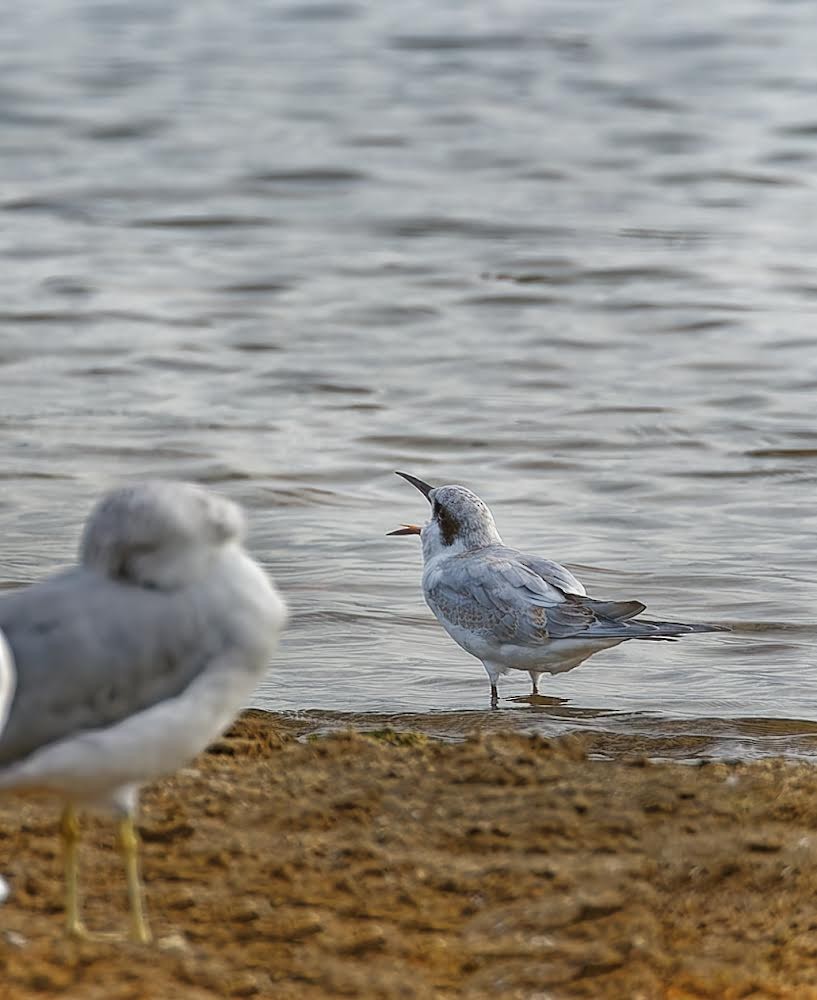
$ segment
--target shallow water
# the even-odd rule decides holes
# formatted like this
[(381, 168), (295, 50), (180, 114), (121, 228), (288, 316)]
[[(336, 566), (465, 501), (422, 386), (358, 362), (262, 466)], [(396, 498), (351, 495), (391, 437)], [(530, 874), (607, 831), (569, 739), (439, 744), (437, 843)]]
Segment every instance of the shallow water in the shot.
[[(503, 708), (489, 723), (557, 732), (583, 725), (671, 733), (683, 720), (731, 748), (732, 719), (817, 720), (817, 585), (814, 581), (817, 381), (816, 66), (811, 4), (758, 2), (617, 7), (599, 1), (367, 5), (352, 2), (140, 5), (46, 1), (6, 11), (0, 42), (0, 290), (2, 586), (25, 584), (69, 560), (91, 499), (113, 483), (150, 475), (208, 482), (249, 508), (252, 548), (275, 575), (295, 614), (286, 642), (255, 702), (280, 711), (323, 711), (328, 725), (376, 714), (430, 713), (438, 729), (488, 707), (483, 668), (447, 639), (422, 603), (417, 539), (383, 537), (397, 523), (424, 517), (424, 500), (391, 472), (399, 467), (434, 482), (464, 482), (490, 502), (506, 542), (566, 562), (596, 596), (639, 597), (653, 616), (731, 624), (733, 631), (667, 643), (625, 643), (540, 686), (558, 704), (527, 704), (527, 675), (503, 679)], [(798, 728), (770, 722), (775, 748), (799, 751)], [(767, 745), (749, 726), (738, 741), (741, 754)]]

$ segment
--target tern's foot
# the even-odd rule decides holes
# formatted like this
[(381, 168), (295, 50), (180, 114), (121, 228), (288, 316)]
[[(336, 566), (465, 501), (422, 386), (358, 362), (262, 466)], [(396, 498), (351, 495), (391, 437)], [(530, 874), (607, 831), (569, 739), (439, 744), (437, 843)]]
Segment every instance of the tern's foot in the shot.
[(496, 685), (492, 683), (491, 688), (491, 699), (490, 704), (492, 709), (498, 709), (498, 693)]
[(568, 699), (539, 694), (532, 694), (511, 699), (509, 700), (534, 706), (556, 706), (568, 703)]

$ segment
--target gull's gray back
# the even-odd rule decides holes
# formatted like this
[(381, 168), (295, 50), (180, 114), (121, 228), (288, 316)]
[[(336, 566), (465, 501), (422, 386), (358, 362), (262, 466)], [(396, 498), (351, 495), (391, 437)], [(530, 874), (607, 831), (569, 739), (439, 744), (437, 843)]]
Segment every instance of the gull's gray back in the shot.
[(79, 731), (106, 727), (166, 699), (178, 695), (231, 640), (229, 634), (201, 610), (178, 598), (179, 594), (146, 589), (130, 584), (117, 582), (80, 567), (1, 599), (0, 624), (14, 655), (16, 686), (7, 723), (0, 735), (0, 768), (22, 758), (37, 748)]

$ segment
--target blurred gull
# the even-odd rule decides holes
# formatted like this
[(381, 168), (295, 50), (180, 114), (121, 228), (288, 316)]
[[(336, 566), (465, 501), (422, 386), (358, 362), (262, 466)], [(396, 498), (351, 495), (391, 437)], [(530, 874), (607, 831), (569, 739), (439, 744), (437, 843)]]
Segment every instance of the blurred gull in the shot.
[(77, 886), (78, 806), (101, 807), (119, 816), (119, 841), (125, 863), (133, 940), (150, 941), (138, 871), (138, 842), (134, 824), (140, 785), (183, 766), (224, 730), (244, 705), (265, 671), (286, 618), (286, 607), (263, 571), (243, 550), (244, 518), (235, 504), (192, 484), (148, 482), (116, 490), (97, 505), (87, 521), (81, 543), (79, 565), (0, 599), (0, 624), (12, 653), (0, 657), (0, 789), (56, 791), (64, 800), (60, 832), (65, 846), (66, 914), (68, 932), (85, 937)]
[(559, 673), (573, 668), (594, 653), (631, 638), (666, 639), (693, 632), (721, 631), (715, 626), (632, 620), (646, 609), (640, 601), (601, 601), (587, 597), (584, 587), (563, 565), (504, 546), (488, 506), (470, 490), (456, 484), (434, 488), (413, 476), (400, 472), (396, 473), (422, 492), (431, 505), (431, 518), (424, 526), (406, 525), (388, 535), (420, 534), (424, 561), (422, 584), (426, 602), (450, 636), (465, 650), (482, 661), (490, 680), (492, 708), (498, 703), (497, 678), (511, 669), (527, 670), (532, 680), (532, 695), (538, 695), (538, 677), (543, 673)]
[(4, 633), (0, 630), (0, 735), (2, 734), (9, 712), (15, 688), (15, 674), (13, 657)]
[[(10, 649), (4, 635), (0, 631), (0, 733), (1, 735), (9, 711), (14, 691), (15, 683), (13, 660)], [(10, 892), (8, 884), (0, 875), (0, 905), (6, 901)]]

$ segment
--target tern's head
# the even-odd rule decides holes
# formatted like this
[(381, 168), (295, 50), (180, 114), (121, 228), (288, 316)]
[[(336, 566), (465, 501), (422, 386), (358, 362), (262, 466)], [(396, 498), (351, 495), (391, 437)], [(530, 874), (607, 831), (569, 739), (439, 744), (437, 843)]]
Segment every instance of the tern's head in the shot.
[(446, 553), (453, 554), (501, 543), (490, 509), (478, 496), (463, 486), (448, 485), (435, 488), (412, 476), (398, 471), (399, 475), (422, 492), (431, 505), (431, 517), (424, 526), (406, 525), (388, 534), (395, 535), (420, 534), (422, 542), (424, 559), (428, 560), (439, 554)]

